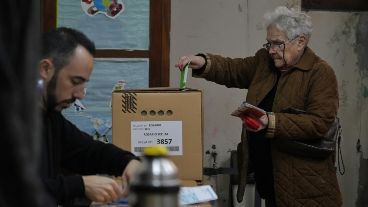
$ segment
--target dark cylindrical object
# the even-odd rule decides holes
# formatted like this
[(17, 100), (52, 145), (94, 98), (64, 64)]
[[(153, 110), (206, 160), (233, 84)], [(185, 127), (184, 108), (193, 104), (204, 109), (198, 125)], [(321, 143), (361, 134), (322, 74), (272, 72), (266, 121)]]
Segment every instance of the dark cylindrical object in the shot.
[(180, 186), (180, 182), (177, 176), (177, 169), (173, 162), (167, 158), (167, 151), (166, 147), (159, 146), (161, 147), (150, 147), (145, 150), (145, 154), (142, 160), (142, 164), (135, 174), (132, 179), (130, 188), (131, 192), (129, 196), (129, 204), (133, 207), (179, 207), (179, 202), (178, 197)]

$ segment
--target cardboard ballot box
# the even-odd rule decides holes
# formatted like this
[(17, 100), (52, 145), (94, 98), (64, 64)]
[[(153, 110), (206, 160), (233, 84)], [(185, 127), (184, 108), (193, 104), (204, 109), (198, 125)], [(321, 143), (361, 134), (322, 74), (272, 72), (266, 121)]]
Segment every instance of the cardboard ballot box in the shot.
[(203, 165), (202, 154), (202, 96), (201, 91), (192, 89), (184, 90), (165, 88), (151, 88), (153, 89), (131, 90), (125, 90), (113, 92), (112, 103), (112, 131), (113, 135), (112, 142), (117, 146), (130, 151), (138, 156), (142, 155), (143, 148), (152, 145), (159, 144), (163, 144), (167, 146), (169, 150), (169, 157), (175, 164), (178, 168), (179, 174), (179, 178), (190, 180), (202, 180), (202, 171)]

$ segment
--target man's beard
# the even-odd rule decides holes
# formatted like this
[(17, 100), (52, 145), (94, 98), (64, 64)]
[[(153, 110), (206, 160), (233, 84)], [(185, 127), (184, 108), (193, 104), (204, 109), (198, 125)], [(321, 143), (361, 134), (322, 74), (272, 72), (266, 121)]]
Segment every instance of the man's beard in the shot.
[(44, 100), (46, 104), (45, 104), (47, 111), (60, 111), (68, 107), (71, 103), (75, 102), (75, 98), (65, 100), (58, 102), (57, 103), (56, 94), (56, 88), (57, 78), (58, 74), (55, 74), (47, 86), (46, 93), (46, 100)]

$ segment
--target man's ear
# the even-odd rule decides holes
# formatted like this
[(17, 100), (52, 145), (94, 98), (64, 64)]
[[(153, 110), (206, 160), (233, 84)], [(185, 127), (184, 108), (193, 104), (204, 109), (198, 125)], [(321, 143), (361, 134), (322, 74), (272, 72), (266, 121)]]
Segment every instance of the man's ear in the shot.
[(39, 63), (39, 74), (41, 79), (46, 80), (50, 80), (54, 74), (55, 73), (55, 69), (53, 64), (51, 60), (49, 59), (41, 59)]

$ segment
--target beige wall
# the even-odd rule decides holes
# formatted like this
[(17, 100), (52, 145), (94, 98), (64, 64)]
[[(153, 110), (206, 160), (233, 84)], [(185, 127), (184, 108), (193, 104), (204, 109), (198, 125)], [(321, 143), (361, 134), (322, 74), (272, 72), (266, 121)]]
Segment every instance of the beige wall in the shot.
[[(368, 44), (364, 36), (368, 37), (367, 32), (368, 18), (366, 13), (339, 12), (312, 11), (307, 13), (313, 18), (314, 27), (310, 47), (320, 56), (329, 62), (337, 74), (341, 99), (339, 111), (343, 126), (343, 135), (342, 150), (344, 157), (346, 171), (345, 175), (339, 177), (341, 187), (344, 199), (344, 206), (348, 207), (355, 206), (358, 195), (358, 189), (359, 175), (366, 172), (360, 169), (361, 162), (367, 161), (368, 141), (368, 65), (368, 55), (365, 55)], [(179, 73), (174, 67), (176, 60), (182, 55), (204, 52), (209, 52), (231, 57), (243, 57), (251, 55), (265, 43), (266, 32), (263, 26), (263, 14), (279, 5), (300, 5), (300, 0), (275, 0), (271, 1), (267, 0), (172, 0), (171, 21), (171, 49), (170, 56), (171, 60), (170, 83), (171, 87), (178, 87)], [(229, 115), (245, 98), (246, 90), (232, 89), (199, 79), (189, 77), (187, 87), (202, 89), (204, 93), (204, 151), (209, 150), (214, 143), (217, 147), (218, 156), (217, 167), (229, 167), (230, 150), (234, 150), (239, 141), (241, 124), (239, 120)], [(219, 195), (218, 206), (226, 206), (228, 193), (228, 181), (227, 176), (217, 176), (209, 178), (205, 178), (205, 182), (213, 183)], [(211, 159), (204, 154), (204, 165), (209, 168), (212, 164)], [(356, 143), (359, 138), (362, 145), (362, 153), (356, 152)]]

